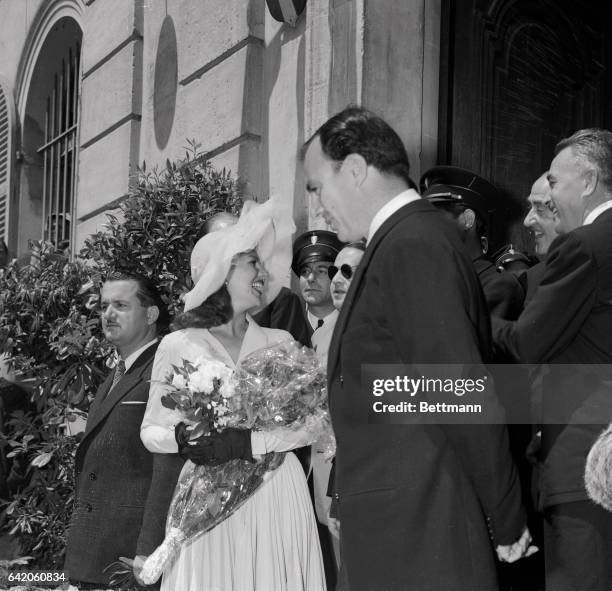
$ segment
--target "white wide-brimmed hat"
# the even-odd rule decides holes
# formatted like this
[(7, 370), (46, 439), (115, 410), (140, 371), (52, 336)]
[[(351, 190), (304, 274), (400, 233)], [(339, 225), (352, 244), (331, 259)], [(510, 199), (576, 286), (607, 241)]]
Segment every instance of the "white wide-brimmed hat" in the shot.
[(277, 194), (261, 204), (246, 200), (237, 223), (204, 235), (195, 245), (191, 255), (191, 275), (195, 287), (184, 296), (184, 310), (188, 311), (200, 305), (222, 286), (230, 270), (233, 257), (237, 254), (255, 249), (268, 275), (264, 299), (266, 304), (274, 299), (290, 275), (292, 235), (296, 230), (288, 205)]

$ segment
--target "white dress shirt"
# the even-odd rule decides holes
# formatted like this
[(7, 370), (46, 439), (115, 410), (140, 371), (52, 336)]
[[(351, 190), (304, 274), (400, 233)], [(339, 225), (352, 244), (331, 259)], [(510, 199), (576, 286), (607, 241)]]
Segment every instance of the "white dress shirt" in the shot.
[(583, 225), (588, 225), (590, 224), (605, 211), (612, 208), (612, 200), (608, 200), (594, 208), (586, 217), (584, 220)]
[(126, 373), (129, 369), (143, 352), (152, 345), (158, 341), (157, 337), (144, 345), (129, 355), (124, 360), (125, 368)]
[(319, 328), (318, 324), (320, 319), (312, 314), (308, 309), (307, 314), (308, 320), (314, 331), (311, 337), (313, 348), (316, 352), (318, 357), (325, 363), (327, 362), (327, 356), (335, 324), (340, 313), (335, 308), (332, 312), (323, 318), (323, 323)]
[(422, 197), (413, 189), (407, 189), (390, 200), (376, 213), (371, 222), (367, 238), (366, 244), (369, 244), (372, 238), (376, 232), (384, 223), (390, 217), (403, 206)]

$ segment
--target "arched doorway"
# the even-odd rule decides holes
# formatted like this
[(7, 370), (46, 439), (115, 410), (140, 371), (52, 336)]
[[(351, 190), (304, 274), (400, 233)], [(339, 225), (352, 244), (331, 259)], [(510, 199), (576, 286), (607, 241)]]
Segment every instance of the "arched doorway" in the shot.
[(77, 178), (80, 81), (80, 58), (83, 33), (72, 3), (59, 2), (55, 11), (47, 10), (33, 27), (33, 34), (22, 64), (18, 105), (21, 124), (19, 162), (19, 194), (17, 252), (27, 252), (29, 240), (45, 238), (63, 250), (69, 247), (73, 230), (72, 223)]

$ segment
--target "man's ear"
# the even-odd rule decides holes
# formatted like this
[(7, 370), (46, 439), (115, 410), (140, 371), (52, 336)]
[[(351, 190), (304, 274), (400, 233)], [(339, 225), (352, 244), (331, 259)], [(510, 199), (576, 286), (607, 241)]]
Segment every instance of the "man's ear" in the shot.
[(475, 223), (476, 215), (472, 209), (468, 208), (463, 211), (461, 215), (463, 224), (465, 229), (469, 229), (473, 227)]
[(147, 324), (150, 325), (154, 324), (158, 319), (160, 314), (159, 309), (157, 306), (148, 306), (146, 314)]
[(586, 196), (590, 195), (595, 192), (598, 182), (598, 171), (594, 168), (588, 168), (583, 174), (584, 182), (585, 186), (584, 190), (583, 195)]
[(341, 170), (349, 174), (356, 184), (357, 185), (361, 185), (368, 175), (368, 165), (364, 158), (360, 154), (352, 153), (347, 156), (342, 163)]

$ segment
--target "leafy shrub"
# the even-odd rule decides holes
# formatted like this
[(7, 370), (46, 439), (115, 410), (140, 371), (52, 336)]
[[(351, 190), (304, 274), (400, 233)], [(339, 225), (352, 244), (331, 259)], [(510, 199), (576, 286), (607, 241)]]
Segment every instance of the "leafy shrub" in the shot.
[(82, 285), (89, 281), (89, 271), (82, 263), (69, 261), (64, 255), (55, 253), (51, 243), (33, 243), (31, 264), (20, 268), (15, 262), (0, 273), (0, 350), (11, 355), (13, 368), (23, 384), (28, 384), (36, 412), (15, 411), (7, 423), (9, 458), (13, 459), (13, 476), (21, 476), (26, 484), (7, 505), (5, 511), (10, 531), (19, 538), (21, 553), (35, 557), (37, 568), (60, 568), (63, 561), (63, 536), (73, 498), (73, 455), (76, 445), (75, 437), (67, 435), (67, 424), (75, 419), (78, 413), (88, 408), (88, 395), (94, 392), (105, 372), (104, 363), (110, 352), (110, 346), (103, 342), (96, 313), (87, 307), (87, 297), (81, 293)]
[(180, 296), (191, 289), (190, 268), (190, 254), (196, 241), (203, 235), (206, 220), (216, 213), (226, 211), (238, 214), (242, 205), (237, 182), (226, 169), (219, 171), (200, 158), (197, 144), (191, 141), (184, 160), (178, 163), (167, 161), (165, 170), (146, 171), (146, 165), (141, 169), (137, 187), (121, 205), (121, 216), (109, 215), (105, 232), (98, 232), (85, 241), (80, 257), (93, 263), (96, 269), (95, 284), (99, 285), (103, 276), (116, 268), (136, 271), (154, 278), (172, 314), (182, 307)]
[(11, 355), (14, 368), (20, 376), (32, 378), (31, 390), (37, 411), (33, 413), (16, 412), (8, 423), (8, 446), (13, 461), (27, 470), (27, 485), (10, 499), (5, 507), (7, 526), (19, 541), (22, 553), (34, 557), (29, 568), (61, 568), (64, 557), (65, 535), (74, 499), (73, 463), (77, 440), (67, 433), (66, 424), (81, 412), (85, 413), (107, 370), (105, 364), (113, 351), (101, 333), (96, 303), (100, 285), (107, 274), (116, 269), (137, 271), (153, 277), (172, 313), (180, 307), (180, 296), (192, 287), (190, 277), (190, 253), (208, 218), (220, 211), (238, 212), (242, 204), (236, 180), (226, 170), (218, 171), (200, 158), (195, 142), (191, 142), (184, 161), (167, 163), (163, 170), (147, 171), (145, 164), (140, 172), (137, 185), (120, 207), (119, 215), (109, 215), (105, 230), (88, 237), (77, 261), (70, 261), (47, 243), (35, 243), (32, 254), (33, 264), (20, 268), (14, 263), (0, 273), (0, 351)]

